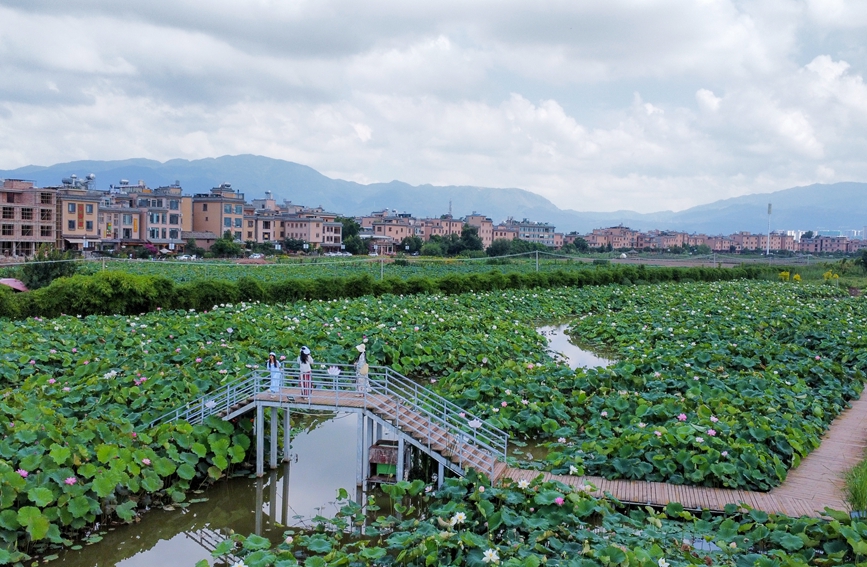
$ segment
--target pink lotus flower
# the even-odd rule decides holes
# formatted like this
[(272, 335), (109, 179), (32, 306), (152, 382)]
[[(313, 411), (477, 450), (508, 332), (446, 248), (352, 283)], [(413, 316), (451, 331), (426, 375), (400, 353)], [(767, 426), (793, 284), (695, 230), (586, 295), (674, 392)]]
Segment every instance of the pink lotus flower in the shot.
[(717, 434), (716, 430), (712, 429), (708, 429), (707, 434), (712, 437), (717, 435), (715, 434)]
[(56, 383), (56, 379), (52, 378), (51, 377), (48, 381), (49, 384), (53, 384)]
[(654, 433), (657, 437), (661, 437), (662, 435), (661, 431), (655, 430)]
[(504, 401), (500, 403), (502, 407), (507, 407), (507, 403), (508, 402)]
[(526, 399), (522, 399), (521, 402), (524, 405), (528, 405), (529, 403), (530, 402)]
[(815, 358), (815, 360), (821, 360), (821, 357), (818, 355), (816, 355)]
[(564, 498), (560, 497), (556, 497), (558, 498), (555, 498), (554, 503), (558, 505), (558, 506), (562, 506), (565, 502)]
[(149, 458), (143, 458), (141, 463), (147, 466), (151, 464), (151, 462)]
[(200, 363), (202, 362), (202, 358), (198, 357), (195, 360), (196, 363)]
[(84, 360), (82, 364), (84, 365), (88, 365), (90, 361), (88, 360)]
[(603, 417), (608, 417), (608, 413), (607, 411), (603, 411), (599, 414)]
[(719, 421), (719, 419), (717, 417), (713, 416), (711, 416), (710, 419), (711, 422), (715, 423)]
[(25, 470), (23, 469), (19, 469), (15, 472), (18, 474), (23, 478), (27, 478), (29, 473)]
[(534, 368), (534, 364), (532, 363), (528, 363), (527, 366), (528, 369), (532, 369)]
[(728, 451), (723, 451), (721, 454), (721, 456), (726, 457), (728, 456)]
[(485, 487), (483, 486), (479, 486), (479, 492), (483, 492), (482, 493), (485, 491)]
[(56, 349), (50, 349), (49, 353), (52, 354), (56, 354)]
[(77, 478), (75, 477), (67, 477), (64, 481), (64, 483), (71, 486), (76, 484), (77, 482)]
[(176, 348), (175, 351), (176, 353), (180, 353), (181, 351), (181, 349), (180, 348)]
[(78, 353), (77, 348), (72, 348), (72, 353), (77, 353), (77, 351)]
[(682, 413), (678, 415), (677, 418), (680, 421), (686, 421), (687, 419), (687, 418), (686, 414)]
[(70, 387), (65, 387), (64, 386), (63, 391), (67, 392), (71, 391)]
[(35, 365), (36, 363), (37, 362), (33, 359), (32, 358), (29, 362), (30, 365)]
[(133, 438), (136, 438), (137, 437), (137, 433), (136, 432), (132, 432), (132, 434), (131, 434)]
[(460, 412), (459, 415), (461, 418), (465, 418), (466, 416), (465, 412)]
[(566, 443), (566, 438), (564, 437), (559, 437), (557, 441), (562, 444)]
[(279, 358), (281, 361), (286, 359), (286, 356), (285, 355), (281, 355)]

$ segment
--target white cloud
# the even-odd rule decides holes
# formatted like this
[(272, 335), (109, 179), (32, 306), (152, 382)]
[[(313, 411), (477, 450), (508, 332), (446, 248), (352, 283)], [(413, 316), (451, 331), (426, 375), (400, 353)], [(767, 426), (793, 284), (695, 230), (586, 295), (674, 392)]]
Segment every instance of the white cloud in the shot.
[(516, 2), (442, 2), (425, 5), (376, 1), (361, 5), (334, 0), (284, 2), (227, 0), (119, 3), (102, 0), (0, 1), (0, 169), (78, 159), (195, 158), (237, 153), (255, 153), (301, 162), (334, 176), (361, 181), (401, 179), (407, 182), (522, 187), (544, 194), (561, 206), (589, 210), (682, 208), (723, 197), (819, 181), (867, 178), (867, 93), (856, 44), (846, 43), (839, 52), (817, 38), (864, 32), (867, 16), (862, 2), (767, 0), (745, 3), (732, 0), (655, 0), (637, 4), (629, 0), (600, 3), (552, 2), (542, 7)]

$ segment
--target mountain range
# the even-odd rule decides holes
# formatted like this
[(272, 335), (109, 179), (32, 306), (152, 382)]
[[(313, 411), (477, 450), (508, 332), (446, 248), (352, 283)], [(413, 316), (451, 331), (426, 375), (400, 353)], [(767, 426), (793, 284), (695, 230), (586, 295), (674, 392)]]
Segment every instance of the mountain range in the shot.
[(412, 185), (399, 181), (365, 184), (326, 177), (309, 166), (251, 154), (194, 160), (175, 159), (165, 162), (143, 159), (108, 161), (78, 161), (47, 166), (28, 166), (11, 170), (0, 170), (0, 178), (33, 180), (40, 186), (55, 186), (74, 173), (81, 177), (91, 173), (96, 174), (96, 188), (105, 189), (124, 178), (134, 183), (142, 179), (150, 188), (179, 182), (187, 193), (202, 193), (224, 182), (230, 183), (248, 199), (263, 197), (270, 190), (278, 201), (286, 200), (309, 206), (321, 206), (330, 211), (348, 215), (360, 215), (387, 208), (411, 213), (417, 217), (437, 217), (448, 212), (450, 205), (455, 218), (478, 211), (498, 222), (510, 217), (553, 223), (560, 232), (588, 232), (595, 228), (622, 224), (639, 230), (658, 229), (723, 234), (744, 230), (759, 233), (767, 231), (767, 203), (773, 203), (772, 230), (831, 230), (862, 229), (867, 223), (867, 183), (851, 182), (812, 185), (721, 200), (676, 212), (639, 213), (634, 211), (588, 212), (559, 208), (546, 198), (520, 188), (494, 188), (467, 186)]

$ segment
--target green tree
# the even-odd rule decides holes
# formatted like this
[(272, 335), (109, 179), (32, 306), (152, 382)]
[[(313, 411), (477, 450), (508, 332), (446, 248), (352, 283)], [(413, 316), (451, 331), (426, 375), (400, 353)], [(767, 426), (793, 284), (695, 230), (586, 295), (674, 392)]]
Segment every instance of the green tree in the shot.
[(710, 247), (706, 244), (701, 244), (695, 248), (695, 253), (699, 254), (704, 255), (710, 254), (712, 251)]
[(339, 216), (335, 218), (335, 222), (339, 222), (343, 224), (342, 233), (342, 239), (344, 243), (350, 238), (359, 234), (362, 227), (354, 218), (348, 217), (341, 217)]
[(862, 267), (867, 272), (867, 249), (862, 249), (859, 254), (854, 261), (854, 263)]
[(507, 255), (511, 253), (511, 241), (507, 239), (501, 239), (497, 239), (492, 242), (491, 246), (488, 247), (486, 251), (487, 255), (493, 257), (499, 256), (503, 256)]
[(589, 251), (590, 247), (586, 240), (580, 237), (577, 237), (574, 242), (574, 245), (578, 252), (585, 253)]
[(300, 239), (290, 238), (285, 238), (282, 244), (283, 250), (295, 252), (302, 251), (305, 243), (306, 242)]
[(466, 224), (463, 226), (460, 239), (462, 244), (463, 250), (478, 251), (484, 250), (484, 246), (481, 238), (478, 234), (478, 228)]
[(200, 258), (204, 255), (205, 249), (198, 246), (196, 240), (193, 238), (189, 238), (187, 242), (184, 250), (186, 254), (194, 255)]
[(811, 230), (806, 232), (800, 238), (811, 239), (815, 236), (814, 231)]
[(424, 244), (420, 237), (416, 236), (412, 236), (410, 237), (406, 237), (401, 241), (399, 246), (400, 252), (407, 252), (411, 254), (419, 252)]
[(22, 280), (27, 287), (32, 290), (47, 286), (56, 278), (65, 277), (70, 277), (75, 274), (78, 266), (74, 261), (75, 255), (71, 252), (64, 252), (51, 248), (46, 245), (41, 245), (32, 261), (25, 263), (22, 269)]
[(363, 240), (356, 234), (342, 240), (346, 251), (350, 253), (355, 255), (362, 254), (366, 254), (367, 250), (366, 246)]
[(433, 239), (423, 245), (420, 251), (421, 255), (426, 256), (443, 256), (445, 252), (441, 244)]
[(212, 245), (210, 251), (212, 254), (218, 257), (237, 257), (243, 254), (243, 249), (241, 245), (235, 241), (231, 231), (226, 231), (221, 238), (217, 239)]

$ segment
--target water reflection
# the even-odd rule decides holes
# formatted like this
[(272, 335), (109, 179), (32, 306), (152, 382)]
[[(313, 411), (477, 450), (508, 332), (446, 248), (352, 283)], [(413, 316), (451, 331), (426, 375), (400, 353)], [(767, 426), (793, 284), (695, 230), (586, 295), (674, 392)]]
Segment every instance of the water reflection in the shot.
[(207, 497), (207, 501), (190, 504), (189, 508), (172, 510), (156, 509), (143, 514), (139, 523), (111, 528), (104, 533), (102, 541), (79, 550), (67, 550), (53, 563), (77, 567), (112, 567), (191, 566), (203, 559), (208, 559), (212, 565), (216, 565), (210, 555), (210, 550), (232, 532), (246, 534), (257, 533), (275, 542), (281, 541), (285, 525), (302, 527), (311, 525), (309, 519), (318, 514), (331, 517), (338, 509), (334, 503), (338, 488), (344, 488), (355, 494), (357, 419), (356, 414), (338, 414), (335, 418), (310, 431), (297, 435), (292, 442), (293, 461), (279, 467), (261, 479), (242, 477), (218, 483), (199, 495), (191, 494), (190, 499)]
[(566, 361), (572, 369), (583, 367), (587, 368), (594, 367), (606, 367), (615, 362), (597, 355), (574, 344), (566, 331), (570, 327), (568, 323), (539, 326), (536, 331), (547, 338), (549, 351), (557, 358)]

